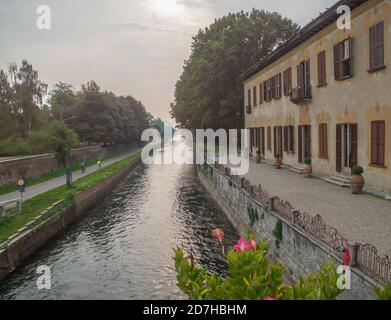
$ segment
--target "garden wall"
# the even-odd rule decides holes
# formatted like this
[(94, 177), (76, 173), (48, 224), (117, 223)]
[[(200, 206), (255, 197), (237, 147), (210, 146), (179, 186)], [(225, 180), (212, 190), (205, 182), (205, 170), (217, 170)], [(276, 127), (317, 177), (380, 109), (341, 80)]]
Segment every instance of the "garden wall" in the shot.
[(53, 215), (49, 218), (39, 223), (36, 223), (50, 210), (54, 210), (61, 207), (64, 201), (60, 201), (49, 208), (20, 230), (5, 243), (0, 246), (0, 280), (16, 269), (19, 266), (28, 258), (34, 254), (39, 248), (62, 230), (85, 214), (90, 209), (102, 200), (106, 196), (121, 182), (125, 179), (127, 175), (137, 167), (141, 162), (140, 158), (121, 171), (90, 188), (77, 194), (74, 199), (75, 203), (75, 207), (64, 212), (59, 209), (59, 213)]
[[(267, 194), (261, 190), (254, 191), (252, 186), (247, 192), (244, 179), (230, 176), (226, 169), (220, 169), (210, 166), (206, 166), (198, 168), (198, 175), (202, 184), (214, 198), (225, 212), (232, 223), (241, 234), (251, 230), (262, 239), (267, 240), (270, 244), (272, 257), (284, 265), (293, 279), (297, 280), (300, 276), (316, 271), (329, 259), (337, 266), (342, 264), (345, 243), (333, 229), (332, 234), (334, 247), (323, 242), (318, 238), (312, 236), (299, 226), (299, 219), (293, 223), (288, 214), (279, 208), (283, 202), (277, 198), (269, 198)], [(361, 271), (352, 267), (351, 290), (347, 290), (338, 298), (343, 299), (357, 299), (361, 300), (376, 299), (374, 288), (380, 285)], [(252, 223), (248, 212), (249, 208), (256, 210), (259, 219), (250, 227)], [(275, 232), (278, 224), (282, 226), (280, 239), (276, 239)], [(356, 249), (351, 245), (346, 243), (354, 256)], [(311, 223), (323, 224), (317, 216)], [(328, 233), (328, 226), (321, 226), (322, 232)], [(284, 204), (289, 208), (289, 203)], [(334, 244), (339, 243), (339, 247)]]
[[(60, 168), (60, 165), (54, 153), (46, 154), (16, 159), (5, 160), (0, 162), (0, 186), (12, 183), (16, 183), (17, 180), (21, 178), (27, 178), (38, 177), (43, 174)], [(76, 149), (72, 150), (72, 154), (74, 161), (83, 161), (100, 157), (108, 157), (125, 151), (130, 147), (128, 146), (118, 145), (120, 146), (111, 146), (107, 147), (97, 146)]]

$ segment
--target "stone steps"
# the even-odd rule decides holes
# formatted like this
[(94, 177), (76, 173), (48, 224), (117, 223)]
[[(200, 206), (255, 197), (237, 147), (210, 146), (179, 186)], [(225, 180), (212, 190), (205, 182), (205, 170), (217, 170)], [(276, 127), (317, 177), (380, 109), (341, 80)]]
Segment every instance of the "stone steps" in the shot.
[(285, 166), (289, 171), (299, 174), (304, 174), (304, 172), (303, 168), (292, 166)]
[(329, 183), (342, 187), (347, 188), (351, 188), (351, 182), (350, 177), (345, 176), (341, 175), (334, 175), (336, 176), (328, 177), (324, 178), (323, 180)]

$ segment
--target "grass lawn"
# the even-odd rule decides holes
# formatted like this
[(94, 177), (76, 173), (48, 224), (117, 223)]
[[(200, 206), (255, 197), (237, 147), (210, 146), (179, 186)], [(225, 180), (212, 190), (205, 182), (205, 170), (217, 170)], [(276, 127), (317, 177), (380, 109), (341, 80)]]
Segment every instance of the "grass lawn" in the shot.
[[(65, 169), (63, 168), (59, 168), (61, 169), (54, 170), (43, 174), (38, 177), (35, 177), (26, 179), (26, 186), (30, 186), (45, 182), (51, 179), (65, 175)], [(0, 186), (0, 195), (3, 195), (12, 192), (17, 191), (16, 182), (15, 183), (11, 183), (3, 186)], [(72, 170), (73, 172), (77, 171), (81, 169), (81, 162), (77, 162), (72, 165)], [(86, 165), (86, 167), (89, 167), (96, 164), (97, 160), (98, 159), (92, 159), (85, 161)], [(107, 157), (102, 159), (105, 160), (110, 159)]]
[[(4, 218), (0, 218), (0, 244), (7, 240), (9, 237), (26, 224), (35, 218), (42, 212), (53, 204), (61, 200), (66, 199), (66, 200), (62, 209), (64, 210), (73, 206), (74, 204), (73, 198), (76, 193), (87, 189), (113, 175), (140, 158), (140, 153), (138, 153), (129, 157), (114, 163), (82, 178), (75, 182), (73, 188), (69, 190), (65, 185), (51, 190), (24, 201), (21, 214), (17, 216), (16, 212), (12, 212)], [(58, 207), (55, 212), (48, 212), (48, 215), (58, 212)]]

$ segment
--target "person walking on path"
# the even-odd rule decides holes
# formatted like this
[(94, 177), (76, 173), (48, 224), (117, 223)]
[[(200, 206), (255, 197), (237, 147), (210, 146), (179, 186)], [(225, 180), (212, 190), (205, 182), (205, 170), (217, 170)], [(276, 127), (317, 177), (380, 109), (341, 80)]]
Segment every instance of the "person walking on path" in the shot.
[(81, 163), (81, 168), (82, 174), (84, 174), (86, 170), (86, 165), (84, 161)]
[(102, 159), (99, 157), (97, 164), (99, 169), (102, 167)]
[(72, 169), (70, 165), (67, 165), (66, 170), (66, 184), (68, 188), (72, 188), (73, 184), (72, 177)]

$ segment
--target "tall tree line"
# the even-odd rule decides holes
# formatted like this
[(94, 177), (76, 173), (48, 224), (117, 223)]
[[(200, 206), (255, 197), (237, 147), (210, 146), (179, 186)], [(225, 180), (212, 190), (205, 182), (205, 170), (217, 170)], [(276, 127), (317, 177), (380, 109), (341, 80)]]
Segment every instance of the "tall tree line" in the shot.
[(263, 59), (277, 47), (293, 36), (299, 29), (298, 25), (276, 13), (253, 9), (251, 13), (245, 12), (231, 13), (214, 21), (210, 26), (200, 31), (193, 38), (190, 58), (184, 63), (183, 72), (175, 86), (175, 100), (171, 105), (171, 115), (180, 126), (193, 129), (200, 128), (243, 128), (244, 111), (243, 102), (243, 86), (238, 77), (253, 65)]
[(46, 152), (52, 152), (59, 148), (72, 147), (79, 145), (128, 143), (140, 140), (141, 132), (150, 126), (152, 117), (146, 110), (143, 104), (130, 96), (117, 96), (111, 92), (103, 91), (96, 82), (92, 81), (82, 86), (79, 90), (75, 90), (72, 85), (64, 82), (57, 83), (52, 91), (47, 92), (47, 85), (39, 80), (38, 73), (25, 59), (19, 68), (16, 64), (10, 64), (7, 70), (0, 70), (0, 155), (5, 156), (10, 155)]

